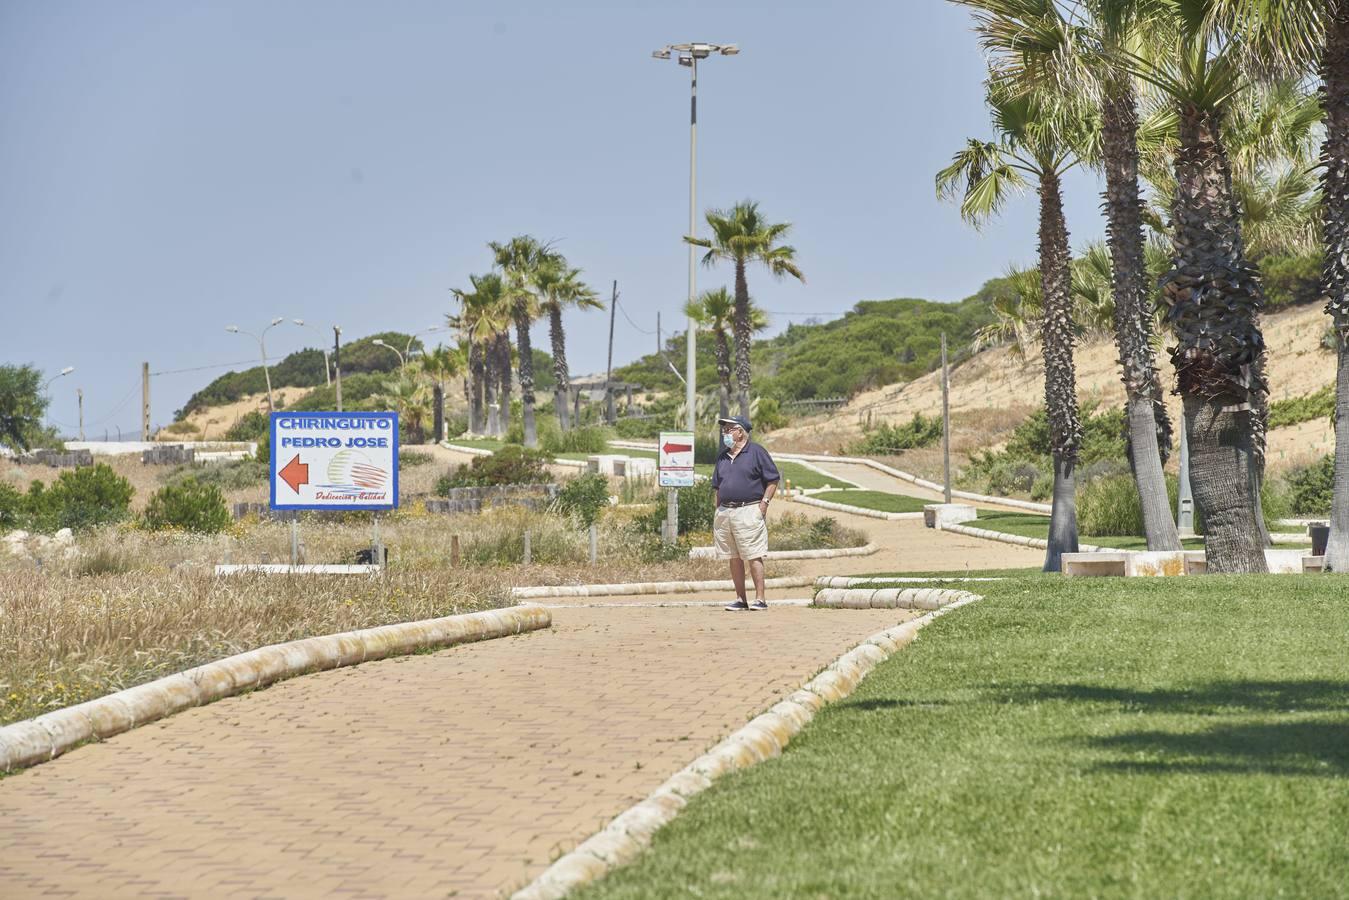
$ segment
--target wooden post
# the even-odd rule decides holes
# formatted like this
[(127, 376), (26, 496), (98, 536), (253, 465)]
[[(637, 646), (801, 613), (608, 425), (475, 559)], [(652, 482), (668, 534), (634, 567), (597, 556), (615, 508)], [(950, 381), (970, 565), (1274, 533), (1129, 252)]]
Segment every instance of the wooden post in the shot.
[(527, 528), (523, 533), (523, 565), (530, 565), (532, 562), (532, 557), (531, 534)]
[(150, 440), (150, 423), (151, 415), (150, 392), (150, 375), (148, 362), (142, 362), (142, 416), (141, 439), (144, 443)]
[(942, 373), (941, 377), (942, 397), (943, 454), (944, 458), (944, 502), (949, 505), (952, 501), (951, 475), (950, 468), (950, 437), (949, 414), (949, 380), (946, 335), (944, 331), (941, 336), (941, 357)]
[(434, 442), (438, 444), (445, 439), (444, 429), (445, 425), (444, 416), (444, 392), (441, 384), (436, 384), (433, 389), (433, 422)]
[(589, 526), (589, 560), (592, 565), (596, 563), (597, 559), (597, 524), (593, 523)]
[(667, 492), (667, 516), (665, 526), (665, 533), (666, 543), (673, 544), (677, 542), (678, 536), (678, 489), (670, 488)]
[(450, 561), (452, 567), (457, 568), (460, 566), (461, 553), (460, 552), (460, 536), (456, 534), (451, 537), (451, 557)]

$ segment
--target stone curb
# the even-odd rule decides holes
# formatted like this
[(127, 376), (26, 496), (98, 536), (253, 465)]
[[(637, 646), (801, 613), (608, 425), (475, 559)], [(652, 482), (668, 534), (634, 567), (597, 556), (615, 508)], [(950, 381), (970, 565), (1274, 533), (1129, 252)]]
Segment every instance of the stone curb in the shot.
[(512, 900), (558, 900), (575, 888), (598, 879), (610, 871), (634, 860), (650, 843), (655, 832), (675, 818), (691, 798), (722, 776), (777, 756), (822, 707), (848, 696), (875, 666), (911, 642), (922, 627), (940, 615), (981, 598), (965, 591), (927, 589), (906, 592), (925, 595), (923, 602), (937, 604), (926, 615), (873, 635), (837, 659), (800, 689), (755, 718), (667, 780), (644, 799), (609, 822), (607, 826), (558, 859), (540, 877), (512, 895)]
[[(956, 524), (941, 526), (938, 530), (983, 539), (1018, 545), (1036, 549), (1048, 549), (1048, 540), (1035, 538)], [(1117, 548), (1111, 548), (1079, 543), (1078, 552), (1114, 552)]]
[(478, 448), (455, 444), (450, 441), (443, 441), (440, 446), (446, 449), (463, 454), (475, 456), (492, 456), (494, 451), (483, 448)]
[[(827, 559), (871, 555), (879, 551), (879, 547), (871, 542), (859, 547), (832, 549), (777, 551), (769, 551), (766, 558), (772, 560)], [(689, 559), (701, 559), (716, 558), (716, 547), (693, 547), (689, 554)]]
[(214, 575), (219, 576), (245, 574), (284, 575), (378, 575), (382, 566), (369, 564), (342, 565), (338, 564), (302, 564), (293, 566), (288, 564), (217, 564), (214, 568)]
[(964, 576), (960, 577), (878, 576), (853, 577), (849, 576), (820, 576), (815, 579), (814, 585), (817, 589), (834, 588), (850, 588), (871, 585), (891, 585), (899, 583), (924, 583), (928, 584), (943, 583), (990, 582), (1007, 580), (1002, 576), (983, 577)]
[(552, 614), (538, 605), (516, 607), (402, 623), (298, 640), (257, 648), (95, 699), (0, 728), (0, 771), (7, 772), (44, 763), (87, 741), (106, 738), (187, 709), (308, 672), (336, 668), (410, 653), (424, 648), (449, 646), (551, 627)]
[[(711, 581), (685, 581), (547, 586), (516, 587), (511, 589), (511, 596), (516, 599), (535, 599), (559, 597), (585, 597), (642, 594), (679, 593), (732, 590), (735, 586), (731, 580), (715, 580)], [(765, 579), (765, 588), (807, 587), (816, 583), (813, 578), (804, 576), (794, 576)]]
[(920, 511), (904, 513), (887, 512), (859, 507), (833, 501), (824, 500), (809, 496), (796, 496), (789, 499), (791, 503), (799, 503), (861, 516), (886, 520), (903, 520), (924, 519), (924, 513)]
[[(805, 464), (810, 463), (839, 463), (863, 465), (930, 491), (943, 492), (944, 486), (864, 457), (833, 456), (818, 454), (779, 453), (773, 458)], [(1051, 505), (1022, 500), (984, 495), (953, 489), (951, 497), (1022, 509), (1050, 515), (1052, 509)], [(630, 442), (632, 449), (652, 449), (651, 445)], [(831, 473), (823, 472), (831, 477), (839, 477)], [(622, 446), (616, 442), (611, 442), (616, 446)]]

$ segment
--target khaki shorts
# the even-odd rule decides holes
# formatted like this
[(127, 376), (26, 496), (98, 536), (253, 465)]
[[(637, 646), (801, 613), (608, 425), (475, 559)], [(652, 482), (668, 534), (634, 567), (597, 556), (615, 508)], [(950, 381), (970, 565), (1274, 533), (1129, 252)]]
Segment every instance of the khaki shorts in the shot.
[(715, 550), (719, 559), (731, 559), (754, 560), (766, 557), (768, 550), (768, 535), (766, 523), (757, 503), (746, 506), (734, 508), (719, 507), (714, 518), (713, 531)]

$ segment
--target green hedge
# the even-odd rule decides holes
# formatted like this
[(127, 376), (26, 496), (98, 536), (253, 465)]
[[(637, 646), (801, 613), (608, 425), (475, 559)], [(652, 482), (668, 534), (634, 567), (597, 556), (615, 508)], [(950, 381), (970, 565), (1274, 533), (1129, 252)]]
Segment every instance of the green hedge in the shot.
[(168, 484), (153, 494), (142, 516), (142, 524), (149, 530), (177, 529), (189, 532), (211, 534), (225, 530), (230, 525), (230, 515), (223, 494), (218, 486), (200, 481), (195, 478), (188, 478), (177, 484)]

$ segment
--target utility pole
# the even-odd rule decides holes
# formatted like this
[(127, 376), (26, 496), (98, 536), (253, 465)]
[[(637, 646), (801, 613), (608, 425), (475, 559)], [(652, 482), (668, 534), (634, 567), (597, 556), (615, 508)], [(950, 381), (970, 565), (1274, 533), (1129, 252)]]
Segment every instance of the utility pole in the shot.
[(340, 342), (341, 328), (333, 325), (334, 337), (333, 364), (335, 379), (335, 388), (336, 410), (339, 412), (343, 411), (341, 377), (340, 360)]
[(941, 377), (942, 395), (943, 449), (944, 463), (944, 502), (949, 505), (952, 501), (950, 458), (949, 394), (949, 380), (946, 335), (944, 331), (941, 336), (941, 359), (942, 373)]
[(82, 388), (77, 388), (77, 393), (79, 433), (79, 439), (82, 443), (85, 439), (83, 420), (83, 393)]
[(611, 317), (609, 333), (608, 356), (605, 385), (606, 405), (606, 420), (608, 424), (613, 425), (615, 417), (613, 391), (611, 382), (612, 372), (613, 344), (615, 319), (618, 301), (617, 281), (613, 280), (611, 307)]
[(141, 440), (147, 443), (150, 439), (151, 402), (150, 397), (150, 374), (148, 362), (142, 362), (142, 415)]
[(658, 358), (663, 352), (663, 345), (661, 319), (661, 317), (659, 310), (657, 313), (657, 326), (656, 330), (657, 344), (656, 351)]

